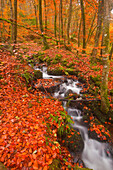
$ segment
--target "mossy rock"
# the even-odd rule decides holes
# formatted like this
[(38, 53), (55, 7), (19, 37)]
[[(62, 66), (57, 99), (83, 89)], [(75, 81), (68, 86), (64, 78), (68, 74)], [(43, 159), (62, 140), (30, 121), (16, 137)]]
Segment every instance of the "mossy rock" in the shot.
[(66, 71), (67, 72), (71, 75), (75, 75), (76, 73), (75, 74), (75, 69), (71, 68), (67, 68)]
[(42, 72), (39, 70), (34, 70), (34, 78), (35, 80), (40, 79), (43, 77)]
[(59, 76), (60, 75), (64, 75), (64, 71), (59, 67), (59, 68), (52, 69), (48, 67), (47, 72), (48, 74), (53, 75)]
[[(79, 133), (75, 130), (73, 130), (73, 134), (72, 134), (69, 132), (63, 131), (62, 134), (61, 133), (60, 135), (58, 131), (58, 135), (60, 137), (59, 142), (63, 140), (63, 145), (68, 148), (71, 152), (75, 153), (75, 155), (78, 155), (82, 153), (84, 147), (84, 143), (80, 134), (77, 134)], [(69, 136), (71, 137), (68, 137)]]
[(54, 159), (53, 161), (49, 166), (49, 170), (61, 170), (60, 164), (60, 160), (58, 159)]
[(7, 169), (4, 165), (4, 164), (0, 162), (0, 170), (7, 170)]

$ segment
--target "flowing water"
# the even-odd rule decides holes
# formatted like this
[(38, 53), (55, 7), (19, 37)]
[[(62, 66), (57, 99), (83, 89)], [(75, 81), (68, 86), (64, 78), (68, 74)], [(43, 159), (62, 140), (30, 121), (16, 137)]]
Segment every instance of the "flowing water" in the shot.
[[(81, 124), (81, 120), (83, 119), (81, 111), (75, 108), (70, 107), (66, 107), (66, 101), (63, 101), (63, 106), (64, 108), (72, 118), (74, 122), (73, 127), (74, 128), (78, 130), (79, 130), (80, 133), (84, 142), (84, 147), (81, 158), (83, 161), (86, 167), (90, 168), (94, 170), (113, 170), (113, 158), (110, 152), (109, 146), (110, 145), (106, 143), (102, 143), (88, 137), (88, 129), (84, 126)], [(63, 98), (65, 97), (67, 92), (69, 92), (69, 90), (74, 93), (80, 94), (81, 88), (77, 86), (78, 82), (71, 79), (67, 79), (65, 83), (64, 81), (60, 86), (58, 90), (54, 92), (53, 96), (57, 98)], [(44, 79), (48, 79), (53, 78), (51, 79), (58, 78), (62, 78), (62, 76), (58, 76), (48, 75), (47, 72), (47, 67), (43, 67), (42, 69), (43, 77)]]

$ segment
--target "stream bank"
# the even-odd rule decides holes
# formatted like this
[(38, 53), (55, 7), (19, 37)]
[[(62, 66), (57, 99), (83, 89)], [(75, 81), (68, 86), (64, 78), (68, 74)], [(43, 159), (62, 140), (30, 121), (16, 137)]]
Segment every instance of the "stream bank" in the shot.
[[(79, 95), (82, 85), (81, 83), (77, 82), (77, 77), (76, 80), (72, 79), (65, 77), (65, 78), (61, 76), (62, 77), (50, 75), (47, 74), (47, 69), (44, 69), (46, 68), (43, 64), (42, 66), (43, 78), (47, 79), (48, 78), (55, 79), (60, 79), (62, 83), (58, 85), (54, 86), (54, 90), (51, 91), (51, 95), (52, 93), (54, 98), (62, 99), (64, 107), (70, 116), (73, 117), (74, 111), (77, 117), (73, 119), (80, 121), (78, 120), (82, 119), (81, 117), (81, 110), (80, 113), (80, 118), (79, 116), (79, 112), (78, 108), (83, 111), (83, 109), (85, 106), (87, 109), (86, 104), (83, 106), (84, 99), (83, 101), (82, 95)], [(96, 141), (96, 140), (106, 142), (109, 138), (109, 132), (103, 131), (104, 133), (100, 135), (101, 131), (98, 132), (100, 133), (91, 133), (92, 129), (89, 129), (87, 133), (85, 132), (84, 131), (86, 125), (85, 124), (83, 120), (80, 124), (80, 126), (76, 121), (75, 124), (71, 126), (76, 129), (76, 128), (80, 130), (82, 133), (82, 136), (81, 140), (77, 134), (77, 132), (75, 136), (75, 131), (71, 133), (70, 137), (67, 130), (65, 133), (64, 129), (62, 135), (60, 133), (59, 137), (61, 137), (59, 139), (63, 139), (63, 143), (62, 140), (60, 140), (58, 141), (61, 143), (69, 149), (71, 154), (72, 154), (76, 163), (82, 164), (83, 167), (84, 165), (84, 164), (81, 159), (81, 153), (84, 160), (86, 156), (85, 157), (83, 156), (84, 152), (85, 152), (85, 156), (88, 151), (87, 150), (85, 151), (85, 148), (87, 144), (87, 142), (85, 142), (85, 147), (83, 141), (84, 140), (86, 140), (85, 136), (90, 136), (88, 137), (87, 137), (89, 145), (91, 142), (91, 147), (95, 149), (98, 148), (99, 150), (101, 143)], [(87, 159), (86, 158), (85, 164), (91, 168), (93, 167), (100, 170), (100, 168), (103, 170), (103, 167), (105, 167), (105, 170), (108, 166), (110, 170), (112, 170), (113, 164), (112, 166), (113, 163), (111, 159), (112, 155), (113, 155), (113, 151), (111, 146), (108, 147), (107, 144), (104, 146), (104, 142), (102, 145), (104, 150), (102, 152), (102, 156), (99, 152), (96, 154), (100, 154), (99, 161), (102, 159), (104, 160), (103, 154), (106, 155), (107, 153), (107, 156), (104, 158), (109, 162), (107, 165), (107, 161), (101, 168), (101, 164), (98, 162), (96, 166), (95, 165), (95, 164), (91, 166), (89, 161), (87, 165), (86, 161), (87, 163)], [(84, 112), (83, 112), (84, 114), (85, 120), (86, 118), (85, 122), (88, 122), (87, 125), (90, 123), (90, 127), (91, 126), (95, 123), (90, 121), (89, 122), (91, 114), (90, 116), (87, 112), (86, 116)], [(91, 120), (95, 120), (96, 119), (92, 116)], [(40, 70), (41, 71), (38, 67), (35, 67), (36, 70)], [(69, 101), (65, 106), (64, 102)], [(77, 105), (76, 106), (74, 101), (76, 101)], [(108, 151), (110, 155), (108, 156), (107, 152), (108, 153)], [(72, 100), (73, 97), (76, 100)], [(96, 102), (99, 102), (99, 100), (96, 100)], [(89, 139), (89, 137), (90, 137), (93, 139)], [(76, 87), (78, 86), (78, 90)], [(47, 87), (46, 90), (48, 91)], [(103, 127), (101, 126), (100, 126), (101, 128)], [(70, 96), (71, 94), (71, 98)], [(82, 104), (81, 102), (82, 100)], [(68, 107), (67, 105), (68, 103)], [(105, 146), (105, 150), (104, 148)], [(82, 152), (83, 150), (83, 154)]]

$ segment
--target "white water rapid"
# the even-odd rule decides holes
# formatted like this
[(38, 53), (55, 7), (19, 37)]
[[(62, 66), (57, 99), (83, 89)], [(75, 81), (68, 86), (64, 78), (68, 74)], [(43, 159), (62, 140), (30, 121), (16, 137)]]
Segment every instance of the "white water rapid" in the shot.
[[(72, 114), (71, 118), (72, 117), (74, 121), (73, 128), (79, 129), (80, 132), (84, 142), (84, 148), (82, 154), (82, 159), (86, 167), (90, 168), (94, 170), (113, 170), (113, 159), (110, 153), (108, 148), (108, 144), (106, 143), (102, 143), (97, 141), (93, 139), (90, 139), (88, 136), (88, 132), (87, 128), (81, 125), (80, 125), (79, 121), (81, 120), (81, 116), (79, 116), (80, 113), (78, 115), (78, 116), (73, 116)], [(78, 111), (80, 112), (79, 110), (77, 111), (76, 109), (77, 113)], [(78, 119), (76, 118), (79, 117)], [(72, 110), (71, 111), (72, 113)], [(70, 115), (70, 112), (69, 113)]]
[[(108, 148), (108, 144), (106, 143), (102, 143), (88, 137), (88, 129), (84, 126), (81, 123), (82, 118), (82, 114), (80, 110), (76, 109), (77, 108), (66, 107), (66, 101), (64, 101), (63, 104), (64, 109), (65, 109), (72, 118), (74, 122), (73, 127), (74, 128), (78, 130), (79, 130), (84, 142), (84, 148), (82, 153), (82, 157), (81, 157), (86, 167), (87, 167), (94, 170), (113, 170), (113, 159)], [(64, 98), (66, 95), (67, 91), (71, 90), (74, 93), (80, 94), (81, 88), (76, 85), (78, 82), (71, 79), (67, 79), (67, 81), (62, 83), (60, 86), (59, 90), (54, 93), (53, 96), (57, 98)], [(43, 74), (43, 78), (47, 79), (52, 78), (62, 78), (62, 76), (58, 76), (48, 75), (47, 72), (47, 68), (45, 67), (44, 66), (42, 70), (41, 70)], [(37, 69), (39, 68), (34, 68)]]

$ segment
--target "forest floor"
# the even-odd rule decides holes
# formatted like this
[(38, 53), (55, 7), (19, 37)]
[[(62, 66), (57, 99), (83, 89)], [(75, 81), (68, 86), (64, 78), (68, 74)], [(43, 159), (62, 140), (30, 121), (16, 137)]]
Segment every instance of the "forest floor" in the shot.
[[(101, 62), (96, 62), (96, 64), (92, 64), (90, 61), (90, 55), (76, 55), (73, 53), (62, 48), (58, 48), (55, 46), (45, 51), (42, 50), (42, 46), (37, 47), (37, 43), (33, 43), (29, 43), (19, 44), (13, 52), (13, 54), (4, 50), (0, 50), (0, 80), (1, 84), (0, 91), (0, 107), (1, 105), (0, 112), (0, 160), (7, 168), (12, 170), (17, 169), (29, 170), (36, 169), (41, 170), (52, 169), (50, 165), (53, 165), (54, 169), (67, 169), (72, 168), (77, 166), (73, 163), (69, 152), (67, 148), (63, 146), (58, 142), (58, 138), (57, 134), (60, 127), (65, 124), (65, 120), (61, 113), (62, 112), (66, 114), (62, 106), (60, 101), (56, 100), (51, 97), (47, 97), (44, 93), (39, 90), (34, 91), (29, 85), (29, 82), (26, 82), (22, 75), (27, 75), (28, 72), (34, 74), (34, 69), (27, 64), (28, 60), (35, 60), (34, 56), (38, 54), (38, 61), (47, 64), (49, 61), (48, 68), (50, 70), (54, 70), (62, 72), (69, 77), (76, 77), (76, 76), (86, 84), (87, 82), (87, 87), (83, 89), (84, 97), (88, 99), (87, 97), (100, 99), (100, 83), (102, 70), (102, 66)], [(112, 97), (110, 94), (113, 88), (113, 59), (111, 62), (109, 78), (109, 91), (110, 111), (103, 126), (101, 123), (96, 124), (93, 114), (90, 114), (90, 120), (92, 123), (90, 130), (96, 132), (102, 140), (106, 140), (109, 138), (110, 134), (106, 127), (108, 127), (111, 131), (113, 119), (111, 116), (113, 107)], [(91, 108), (84, 106), (84, 111), (88, 112)], [(56, 121), (52, 119), (57, 114), (58, 120)], [(78, 75), (69, 75), (76, 71)], [(65, 129), (69, 129), (69, 125), (65, 125)], [(90, 93), (85, 94), (86, 91), (89, 91)], [(37, 80), (41, 82), (41, 79)], [(112, 141), (112, 135), (110, 139)], [(71, 133), (73, 134), (73, 130)]]

